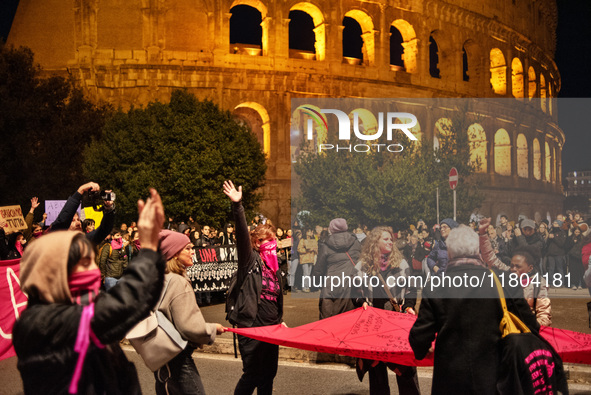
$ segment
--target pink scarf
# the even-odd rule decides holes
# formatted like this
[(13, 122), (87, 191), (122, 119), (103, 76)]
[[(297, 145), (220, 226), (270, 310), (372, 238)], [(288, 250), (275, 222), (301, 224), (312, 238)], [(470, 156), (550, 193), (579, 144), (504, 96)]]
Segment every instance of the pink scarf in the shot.
[(82, 374), (85, 358), (91, 341), (99, 348), (104, 348), (105, 346), (101, 343), (93, 332), (90, 326), (90, 322), (94, 315), (94, 303), (84, 307), (80, 320), (79, 327), (75, 344), (74, 351), (79, 354), (74, 374), (70, 383), (68, 394), (78, 394), (78, 384)]
[(274, 240), (261, 244), (259, 248), (259, 252), (261, 257), (263, 261), (269, 269), (271, 269), (273, 273), (276, 273), (279, 269), (277, 257), (277, 242), (274, 238)]
[(19, 253), (21, 257), (22, 257), (24, 250), (23, 244), (19, 241), (16, 241), (15, 246), (16, 249)]
[(379, 266), (381, 271), (383, 271), (387, 270), (389, 263), (389, 259), (388, 261), (389, 255), (390, 254), (383, 254), (380, 259)]
[(121, 238), (117, 239), (113, 239), (111, 242), (111, 245), (114, 250), (117, 250), (122, 248), (123, 244), (123, 239)]
[(87, 305), (93, 302), (94, 298), (98, 295), (101, 282), (101, 273), (99, 269), (95, 269), (82, 272), (74, 273), (68, 277), (68, 284), (72, 298), (72, 302), (83, 305)]

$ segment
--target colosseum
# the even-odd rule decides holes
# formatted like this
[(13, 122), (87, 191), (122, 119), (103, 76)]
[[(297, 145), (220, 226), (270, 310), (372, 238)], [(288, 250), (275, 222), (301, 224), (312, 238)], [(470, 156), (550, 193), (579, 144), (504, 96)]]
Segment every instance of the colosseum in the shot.
[[(8, 44), (29, 46), (45, 72), (69, 74), (79, 81), (89, 98), (104, 100), (124, 108), (146, 104), (151, 101), (169, 101), (172, 90), (184, 87), (201, 99), (210, 99), (251, 126), (264, 148), (269, 165), (261, 212), (283, 225), (290, 221), (290, 103), (292, 98), (363, 97), (436, 98), (507, 98), (506, 117), (488, 120), (473, 130), (481, 160), (480, 170), (487, 179), (487, 198), (479, 212), (488, 215), (508, 214), (511, 219), (520, 214), (539, 220), (562, 209), (561, 153), (566, 137), (557, 125), (557, 112), (552, 100), (560, 89), (560, 74), (553, 59), (556, 42), (557, 8), (555, 0), (325, 0), (303, 1), (248, 0), (21, 0), (8, 39)], [(423, 124), (421, 132), (435, 138), (438, 132), (436, 118), (429, 124)]]

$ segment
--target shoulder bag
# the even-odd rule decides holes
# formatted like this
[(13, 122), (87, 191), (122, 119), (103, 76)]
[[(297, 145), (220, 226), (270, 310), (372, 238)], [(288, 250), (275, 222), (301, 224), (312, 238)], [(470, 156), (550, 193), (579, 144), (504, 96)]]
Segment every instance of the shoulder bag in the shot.
[(501, 355), (498, 373), (497, 390), (499, 394), (513, 394), (517, 395), (559, 393), (568, 394), (568, 387), (561, 358), (551, 345), (539, 335), (532, 333), (526, 325), (515, 315), (508, 311), (502, 286), (496, 275), (491, 271), (494, 277), (503, 312), (499, 328), (501, 332)]
[(156, 307), (147, 318), (141, 321), (128, 333), (126, 337), (150, 370), (155, 371), (163, 366), (184, 350), (188, 342), (183, 338), (175, 327), (159, 309), (170, 282), (171, 281), (167, 281), (158, 303)]

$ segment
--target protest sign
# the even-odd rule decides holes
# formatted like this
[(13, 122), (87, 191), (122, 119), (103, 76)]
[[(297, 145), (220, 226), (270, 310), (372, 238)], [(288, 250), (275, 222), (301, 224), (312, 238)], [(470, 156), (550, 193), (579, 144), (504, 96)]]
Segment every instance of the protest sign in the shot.
[(27, 298), (20, 288), (19, 272), (20, 268), (20, 259), (14, 260), (0, 261), (0, 360), (16, 355), (12, 345), (12, 330), (14, 323), (26, 306), (27, 302)]
[(22, 212), (21, 207), (17, 205), (9, 206), (0, 207), (0, 224), (4, 229), (7, 234), (13, 232), (28, 229), (24, 219)]

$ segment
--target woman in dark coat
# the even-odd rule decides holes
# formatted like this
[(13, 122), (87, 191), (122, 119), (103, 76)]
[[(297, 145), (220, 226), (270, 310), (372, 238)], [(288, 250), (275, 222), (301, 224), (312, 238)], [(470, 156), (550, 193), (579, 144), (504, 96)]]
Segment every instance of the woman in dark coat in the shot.
[[(162, 289), (165, 263), (158, 251), (158, 233), (164, 221), (164, 212), (160, 198), (155, 190), (151, 190), (151, 197), (145, 205), (140, 204), (140, 217), (138, 224), (141, 234), (142, 249), (118, 284), (109, 291), (97, 295), (101, 279), (99, 270), (94, 259), (93, 245), (81, 231), (57, 231), (44, 236), (33, 243), (26, 251), (21, 262), (21, 288), (30, 295), (28, 305), (13, 328), (13, 343), (18, 359), (18, 366), (26, 394), (139, 394), (141, 391), (134, 365), (128, 361), (119, 346), (119, 342), (131, 328), (146, 316), (156, 303)], [(82, 340), (80, 348), (73, 346), (78, 343), (77, 337)], [(84, 341), (89, 348), (84, 349)], [(84, 365), (78, 366), (80, 359)]]
[[(432, 291), (429, 281), (423, 289), (422, 299), (417, 320), (410, 331), (409, 342), (417, 359), (422, 359), (432, 351), (431, 344), (435, 340), (434, 368), (432, 386), (432, 394), (473, 394), (484, 395), (497, 393), (498, 366), (501, 357), (499, 343), (501, 336), (499, 325), (503, 314), (496, 286), (491, 288), (488, 282), (490, 272), (479, 258), (479, 236), (465, 224), (451, 231), (446, 241), (449, 260), (446, 273), (451, 279), (451, 284), (461, 284), (453, 278), (486, 278), (484, 287), (434, 287)], [(504, 292), (509, 310), (518, 316), (534, 333), (538, 333), (539, 326), (524, 298), (522, 290), (517, 288), (505, 288)]]
[(345, 218), (332, 219), (329, 225), (329, 231), (330, 235), (323, 243), (319, 243), (317, 260), (312, 270), (311, 277), (311, 285), (318, 288), (320, 284), (324, 285), (324, 279), (328, 279), (322, 289), (319, 303), (320, 319), (326, 318), (355, 309), (352, 298), (356, 298), (350, 287), (345, 284), (339, 287), (332, 287), (330, 278), (334, 276), (340, 279), (344, 277), (352, 278), (357, 275), (356, 265), (361, 255), (361, 245), (356, 236), (351, 233), (347, 232), (348, 227)]
[[(225, 181), (223, 187), (224, 193), (230, 198), (236, 226), (236, 243), (238, 258), (238, 269), (236, 280), (238, 292), (233, 306), (228, 314), (228, 320), (239, 327), (251, 327), (275, 325), (282, 322), (283, 302), (280, 271), (276, 253), (277, 247), (274, 226), (267, 224), (259, 224), (253, 231), (249, 232), (242, 204), (242, 187), (235, 188), (231, 181)], [(243, 373), (235, 389), (235, 394), (252, 394), (256, 388), (258, 394), (273, 394), (273, 383), (278, 367), (278, 346), (238, 335), (239, 347), (243, 365)]]

